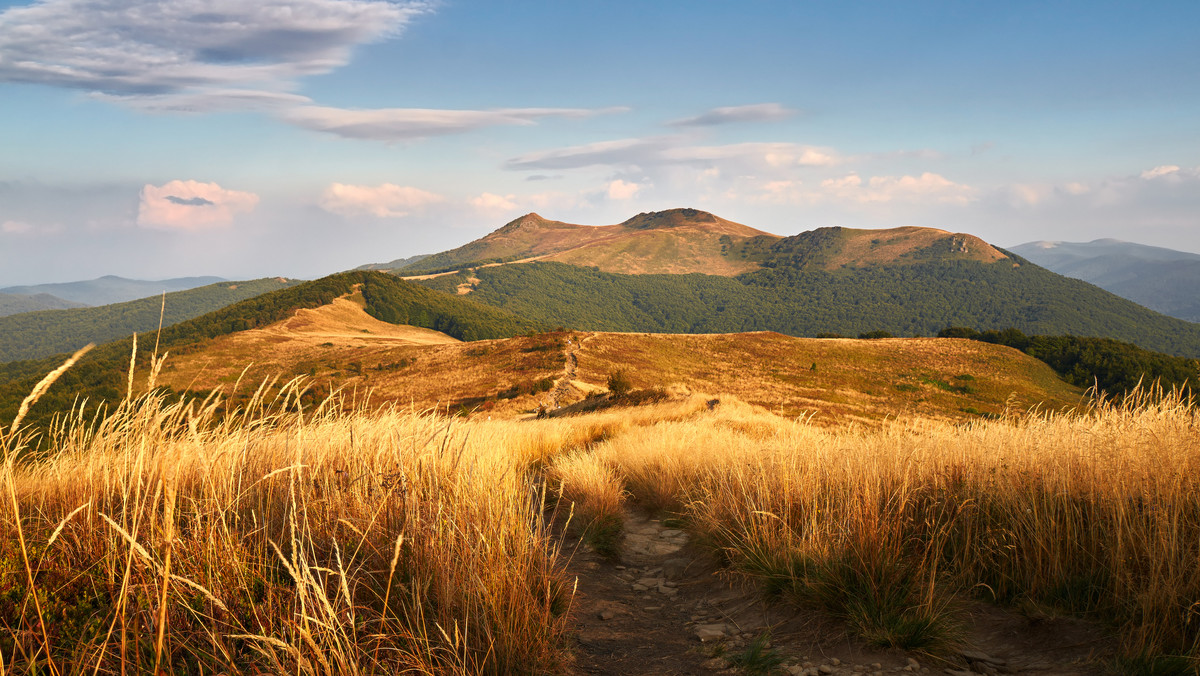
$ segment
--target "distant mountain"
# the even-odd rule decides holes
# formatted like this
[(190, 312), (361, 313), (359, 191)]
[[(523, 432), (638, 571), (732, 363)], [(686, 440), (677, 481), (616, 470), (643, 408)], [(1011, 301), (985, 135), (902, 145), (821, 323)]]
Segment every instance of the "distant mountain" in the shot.
[[(407, 276), (433, 274), (465, 268), (531, 261), (558, 262), (624, 274), (678, 274), (699, 273), (730, 277), (760, 269), (783, 237), (727, 220), (701, 210), (683, 208), (639, 214), (617, 225), (589, 226), (549, 220), (533, 213), (518, 218), (486, 236), (455, 249), (426, 257), (404, 266), (382, 268)], [(973, 236), (926, 228), (905, 227), (888, 230), (832, 229), (838, 236), (827, 243), (832, 247), (826, 261), (830, 267), (859, 267), (883, 264), (901, 264), (933, 258), (990, 262), (1006, 258), (1002, 252)]]
[(1057, 273), (1084, 280), (1164, 314), (1194, 322), (1200, 322), (1200, 254), (1190, 253), (1110, 239), (1102, 239), (1085, 243), (1038, 241), (1011, 247), (1013, 252)]
[[(74, 350), (88, 343), (101, 343), (157, 329), (163, 300), (154, 296), (132, 301), (95, 307), (30, 312), (0, 317), (0, 362), (33, 359)], [(164, 326), (169, 326), (258, 295), (296, 285), (301, 282), (279, 278), (267, 278), (244, 282), (223, 282), (189, 290), (167, 293), (165, 301)]]
[(27, 286), (16, 286), (0, 289), (0, 293), (29, 295), (42, 294), (51, 294), (59, 298), (85, 305), (96, 306), (129, 301), (169, 292), (182, 291), (225, 281), (223, 278), (210, 276), (177, 278), (154, 281), (128, 279), (109, 275), (92, 280)]
[(0, 316), (4, 316), (41, 310), (84, 307), (84, 304), (70, 301), (45, 293), (40, 293), (32, 295), (0, 293)]

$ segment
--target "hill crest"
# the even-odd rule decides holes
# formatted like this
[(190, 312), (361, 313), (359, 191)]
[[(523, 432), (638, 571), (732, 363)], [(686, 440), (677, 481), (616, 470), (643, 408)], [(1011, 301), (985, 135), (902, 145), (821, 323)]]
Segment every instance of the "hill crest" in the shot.
[(826, 226), (785, 238), (693, 208), (679, 208), (640, 213), (618, 224), (593, 226), (554, 221), (532, 212), (515, 219), (483, 237), (459, 247), (393, 268), (392, 272), (411, 277), (489, 266), (538, 261), (565, 263), (619, 274), (680, 274), (697, 273), (731, 277), (779, 264), (786, 257), (788, 266), (800, 259), (804, 267), (815, 266), (825, 269), (909, 264), (918, 262), (971, 260), (990, 264), (1007, 259), (1008, 255), (974, 235), (913, 226), (874, 230)]

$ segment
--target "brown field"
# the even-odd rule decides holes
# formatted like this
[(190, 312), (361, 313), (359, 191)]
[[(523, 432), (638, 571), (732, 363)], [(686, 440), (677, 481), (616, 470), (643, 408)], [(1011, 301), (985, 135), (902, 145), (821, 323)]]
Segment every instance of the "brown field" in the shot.
[[(609, 376), (618, 371), (626, 371), (635, 389), (666, 389), (676, 396), (692, 392), (729, 394), (785, 417), (810, 416), (816, 425), (877, 424), (888, 417), (909, 416), (962, 420), (1037, 407), (1058, 411), (1081, 404), (1081, 391), (1064, 383), (1043, 363), (1008, 347), (955, 339), (893, 339), (871, 340), (795, 338), (771, 332), (707, 335), (594, 333), (572, 332), (463, 343), (435, 331), (380, 323), (363, 312), (360, 299), (352, 296), (262, 329), (240, 332), (202, 343), (170, 357), (159, 381), (176, 390), (208, 391), (275, 378), (283, 383), (295, 377), (307, 377), (322, 393), (338, 389), (354, 392), (374, 403), (397, 402), (423, 410), (442, 407), (494, 416), (517, 417), (578, 402), (592, 392), (605, 390)], [(548, 391), (547, 378), (557, 387)]]

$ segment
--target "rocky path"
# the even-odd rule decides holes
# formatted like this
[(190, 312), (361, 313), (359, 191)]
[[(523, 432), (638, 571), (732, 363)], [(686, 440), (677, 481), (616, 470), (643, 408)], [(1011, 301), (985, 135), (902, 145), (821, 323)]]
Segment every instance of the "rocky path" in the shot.
[(948, 674), (956, 676), (987, 674), (1037, 674), (1043, 676), (1079, 676), (1106, 673), (1096, 661), (1095, 629), (1071, 620), (1036, 622), (984, 604), (971, 611), (968, 641), (974, 647), (941, 660), (897, 650), (873, 649), (849, 638), (843, 629), (832, 622), (784, 603), (768, 604), (754, 590), (734, 584), (705, 550), (691, 542), (686, 532), (660, 520), (630, 512), (620, 560), (609, 560), (579, 548), (568, 569), (579, 580), (575, 603), (575, 674), (640, 675), (768, 673), (746, 668), (744, 659), (754, 640), (769, 640), (768, 646), (782, 661), (771, 673), (801, 676), (913, 674)]
[(550, 394), (550, 409), (556, 409), (564, 405), (564, 401), (572, 391), (571, 381), (576, 378), (578, 363), (578, 351), (591, 335), (575, 339), (569, 339), (563, 350), (564, 358), (564, 368), (562, 373), (556, 381), (555, 385)]

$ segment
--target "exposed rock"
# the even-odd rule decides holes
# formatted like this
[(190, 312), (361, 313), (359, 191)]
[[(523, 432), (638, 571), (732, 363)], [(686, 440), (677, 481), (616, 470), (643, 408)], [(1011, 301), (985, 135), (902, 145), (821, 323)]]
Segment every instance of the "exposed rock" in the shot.
[(604, 610), (599, 613), (600, 619), (605, 621), (610, 620), (614, 617), (614, 613), (610, 610)]
[(683, 576), (691, 561), (685, 558), (673, 558), (665, 561), (662, 566), (662, 574), (669, 580), (677, 579)]
[(723, 624), (708, 624), (700, 625), (696, 628), (695, 633), (701, 642), (708, 642), (720, 640), (727, 637), (728, 628), (727, 625)]

